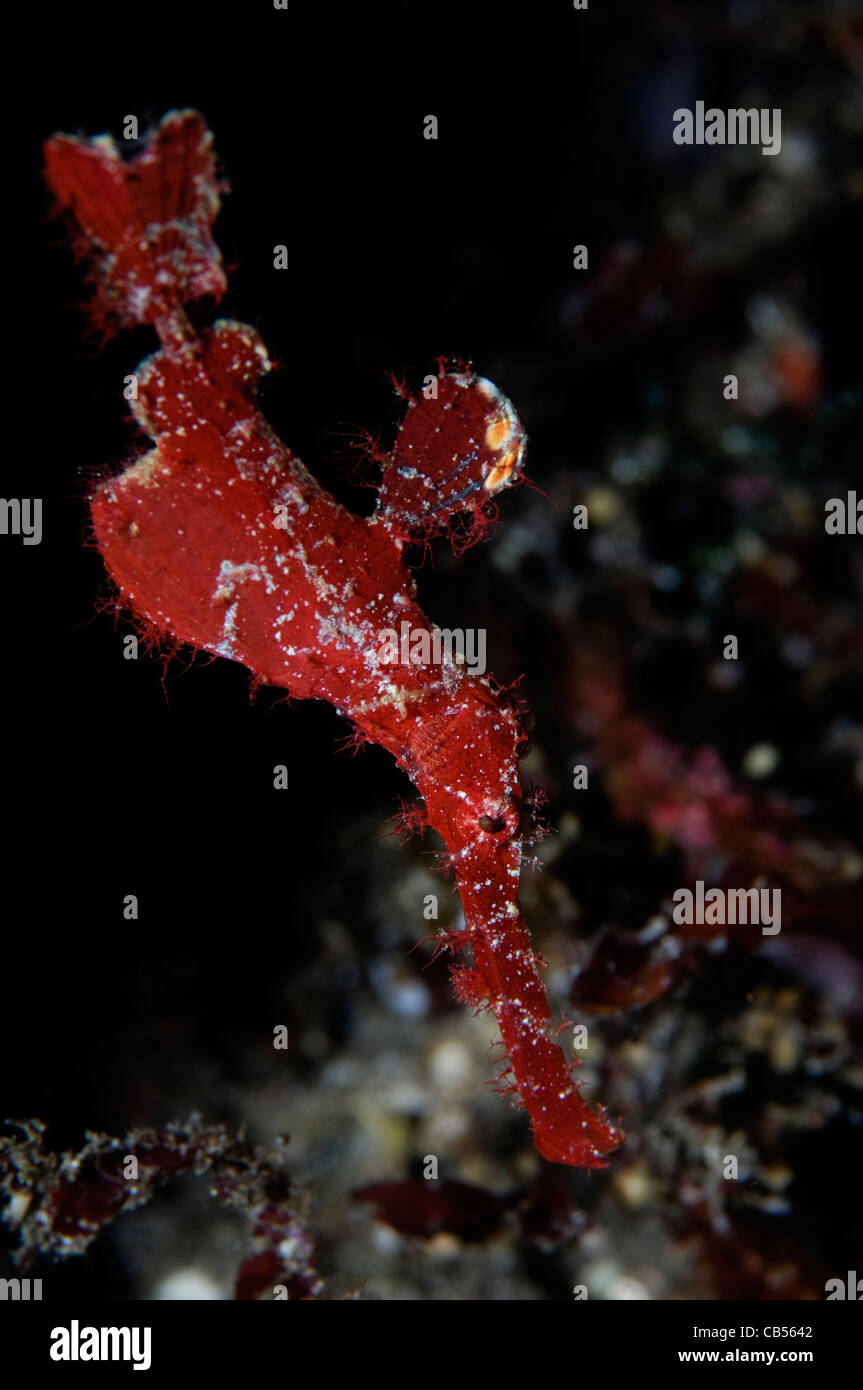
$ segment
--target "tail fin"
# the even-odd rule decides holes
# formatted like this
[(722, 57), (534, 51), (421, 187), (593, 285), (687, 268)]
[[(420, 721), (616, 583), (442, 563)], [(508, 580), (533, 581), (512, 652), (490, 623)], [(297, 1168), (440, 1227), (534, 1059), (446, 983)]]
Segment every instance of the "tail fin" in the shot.
[(61, 210), (70, 213), (79, 230), (79, 249), (93, 259), (97, 294), (96, 317), (108, 329), (155, 323), (179, 310), (187, 302), (209, 294), (219, 299), (226, 289), (226, 279), (211, 231), (226, 186), (217, 179), (211, 136), (202, 117), (195, 110), (170, 111), (146, 137), (142, 148), (132, 159), (124, 159), (111, 136), (84, 139), (57, 134), (45, 143), (46, 177)]

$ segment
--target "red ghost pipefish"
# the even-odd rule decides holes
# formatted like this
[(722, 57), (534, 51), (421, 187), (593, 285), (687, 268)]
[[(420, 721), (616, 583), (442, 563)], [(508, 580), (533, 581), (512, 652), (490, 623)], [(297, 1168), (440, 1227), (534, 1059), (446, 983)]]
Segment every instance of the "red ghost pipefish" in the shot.
[(326, 699), (353, 724), (357, 737), (386, 747), (408, 774), (424, 801), (426, 820), (444, 839), (462, 901), (465, 929), (444, 935), (444, 944), (464, 962), (454, 968), (455, 990), (464, 1003), (494, 1010), (539, 1153), (553, 1162), (595, 1168), (623, 1136), (583, 1101), (556, 1036), (519, 902), (521, 794), (516, 751), (524, 736), (517, 714), (489, 682), (444, 653), (440, 662), (386, 662), (381, 657), (381, 633), (409, 631), (434, 639), (435, 630), (419, 606), (404, 547), (448, 530), (461, 549), (492, 529), (496, 494), (520, 480), (526, 440), (513, 407), (491, 383), (467, 372), (439, 373), (432, 390), (410, 400), (392, 452), (384, 460), (375, 513), (365, 520), (342, 508), (272, 432), (256, 405), (257, 383), (270, 366), (264, 345), (252, 327), (224, 319), (198, 335), (183, 310), (188, 301), (225, 292), (226, 279), (211, 229), (220, 204), (211, 137), (200, 114), (187, 110), (169, 112), (131, 160), (124, 160), (110, 136), (88, 140), (58, 134), (46, 144), (47, 179), (61, 209), (70, 214), (93, 264), (97, 314), (104, 327), (151, 325), (161, 348), (139, 366), (133, 414), (154, 445), (124, 472), (100, 484), (91, 498), (94, 535), (122, 601), (159, 633), (244, 664), (259, 681), (286, 689), (293, 697)]

